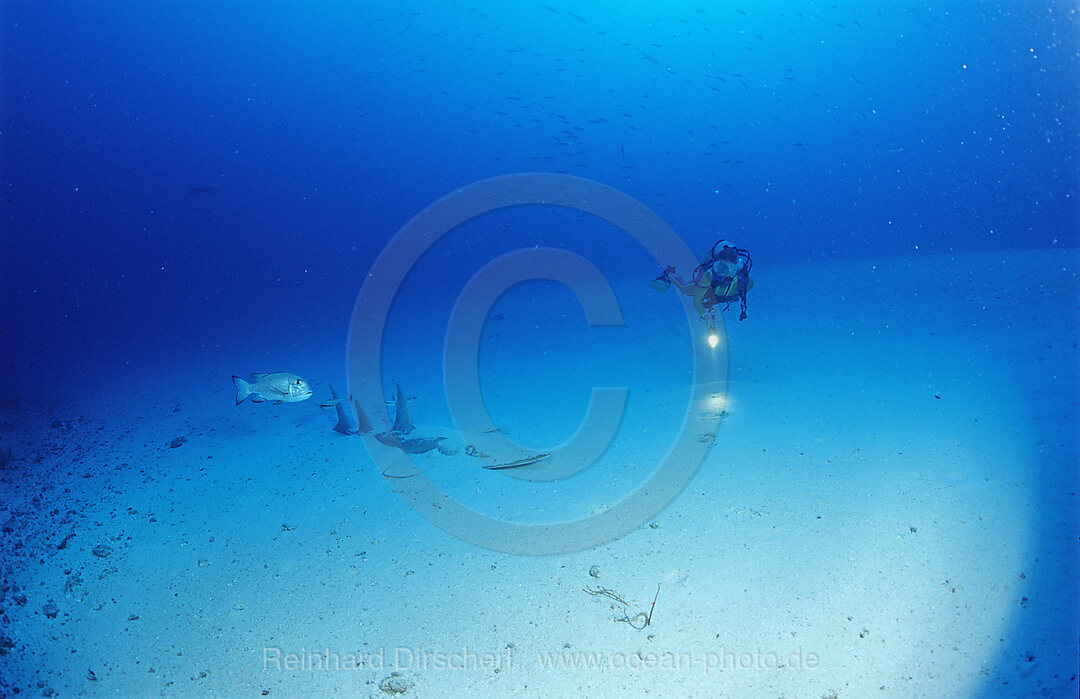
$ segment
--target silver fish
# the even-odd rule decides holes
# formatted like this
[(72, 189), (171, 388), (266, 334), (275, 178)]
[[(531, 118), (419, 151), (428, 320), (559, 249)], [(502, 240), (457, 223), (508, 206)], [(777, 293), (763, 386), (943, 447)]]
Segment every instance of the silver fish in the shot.
[(266, 374), (250, 374), (248, 381), (233, 375), (232, 379), (237, 392), (236, 397), (236, 404), (240, 405), (245, 399), (250, 398), (254, 402), (272, 401), (276, 404), (290, 402), (298, 402), (308, 399), (314, 394), (307, 381), (294, 374), (285, 372), (277, 372)]

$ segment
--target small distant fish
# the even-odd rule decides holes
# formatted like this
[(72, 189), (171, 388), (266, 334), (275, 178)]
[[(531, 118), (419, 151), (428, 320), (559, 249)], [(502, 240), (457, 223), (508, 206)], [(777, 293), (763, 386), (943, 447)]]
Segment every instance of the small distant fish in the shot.
[(304, 401), (312, 396), (313, 392), (308, 382), (295, 374), (284, 372), (265, 374), (250, 374), (248, 381), (233, 375), (232, 379), (237, 392), (236, 397), (236, 404), (240, 405), (244, 400), (250, 397), (253, 402), (272, 401), (276, 404)]
[(189, 194), (194, 196), (201, 195), (209, 195), (217, 192), (219, 188), (209, 185), (201, 185), (197, 186), (189, 187)]

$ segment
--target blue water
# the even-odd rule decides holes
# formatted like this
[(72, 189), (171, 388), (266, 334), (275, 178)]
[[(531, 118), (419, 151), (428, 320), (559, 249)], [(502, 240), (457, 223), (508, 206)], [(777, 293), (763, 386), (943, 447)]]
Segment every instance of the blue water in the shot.
[[(345, 380), (344, 347), (356, 294), (380, 252), (402, 226), (434, 201), (477, 180), (520, 172), (565, 173), (611, 186), (649, 207), (677, 232), (696, 256), (724, 237), (752, 251), (756, 271), (904, 257), (929, 260), (947, 277), (950, 254), (1043, 251), (1073, 256), (1080, 245), (1080, 91), (1080, 29), (1075, 6), (1058, 2), (865, 3), (695, 2), (635, 3), (363, 2), (103, 3), (9, 0), (0, 8), (0, 397), (6, 405), (91, 398), (113, 380), (159, 381), (163, 403), (178, 365), (214, 367), (228, 396), (228, 372), (287, 369), (313, 352), (343, 360), (318, 383)], [(646, 283), (659, 269), (645, 250), (608, 224), (540, 206), (497, 213), (458, 230), (424, 257), (405, 290), (442, 319), (476, 267), (505, 252), (537, 246), (562, 247), (583, 255), (618, 286)], [(425, 332), (440, 340), (442, 328), (415, 330), (405, 322), (400, 346), (424, 345)], [(536, 349), (536, 366), (555, 372), (561, 360)], [(580, 314), (572, 299), (553, 291), (553, 302)], [(1066, 481), (1076, 463), (1058, 464)]]
[[(897, 4), (870, 11), (855, 4), (666, 3), (630, 12), (613, 2), (574, 6), (402, 3), (389, 7), (352, 3), (233, 3), (216, 8), (121, 1), (102, 7), (77, 3), (7, 2), (5, 6), (2, 119), (5, 343), (15, 355), (48, 346), (49, 358), (137, 352), (146, 345), (211, 337), (226, 343), (312, 324), (347, 311), (360, 277), (388, 237), (425, 204), (475, 179), (520, 171), (568, 172), (619, 187), (658, 212), (697, 249), (723, 235), (753, 250), (759, 263), (962, 250), (1077, 247), (1076, 20), (1065, 5), (1028, 3), (933, 5)], [(236, 317), (273, 317), (237, 328)], [(35, 387), (13, 371), (21, 392)], [(582, 252), (608, 254), (603, 243)]]

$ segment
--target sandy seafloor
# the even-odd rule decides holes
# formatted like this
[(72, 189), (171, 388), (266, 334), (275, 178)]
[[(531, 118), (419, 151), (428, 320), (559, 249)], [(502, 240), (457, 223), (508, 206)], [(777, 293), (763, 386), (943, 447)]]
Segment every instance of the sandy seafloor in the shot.
[[(286, 340), (260, 357), (157, 358), (118, 367), (71, 394), (2, 405), (0, 441), (15, 457), (2, 469), (2, 694), (30, 696), (380, 696), (407, 687), (403, 696), (709, 696), (714, 697), (1075, 696), (1077, 691), (1077, 482), (1078, 292), (1076, 251), (971, 254), (758, 269), (747, 322), (727, 314), (731, 381), (727, 414), (701, 472), (674, 503), (631, 534), (593, 550), (556, 556), (522, 557), (490, 552), (449, 536), (424, 520), (386, 486), (359, 438), (337, 435), (316, 404), (234, 406), (230, 373), (287, 369), (310, 377), (320, 399), (332, 382), (344, 388), (344, 326), (337, 337)], [(660, 456), (690, 379), (676, 305), (644, 288), (626, 303), (628, 336), (608, 328), (580, 342), (562, 337), (558, 315), (502, 315), (503, 329), (489, 323), (481, 369), (493, 414), (521, 441), (556, 444), (579, 419), (589, 396), (582, 386), (626, 384), (654, 397), (631, 409), (608, 462), (591, 475), (542, 487), (533, 501), (506, 492), (504, 477), (462, 460), (433, 465), (443, 483), (491, 512), (535, 517), (544, 497), (553, 497), (544, 513), (603, 507)], [(438, 343), (420, 337), (387, 358), (387, 380), (405, 383), (417, 422), (445, 420), (436, 392)], [(620, 604), (582, 589), (608, 586), (627, 601), (630, 615), (648, 608), (660, 584), (652, 625), (640, 630), (620, 621)], [(306, 667), (288, 670), (263, 660), (277, 652), (307, 654)], [(313, 667), (329, 651), (345, 667)], [(347, 667), (350, 653), (367, 660), (362, 668)], [(568, 328), (583, 325), (570, 304)], [(479, 667), (487, 653), (498, 657), (495, 667)], [(440, 657), (469, 667), (439, 668)]]

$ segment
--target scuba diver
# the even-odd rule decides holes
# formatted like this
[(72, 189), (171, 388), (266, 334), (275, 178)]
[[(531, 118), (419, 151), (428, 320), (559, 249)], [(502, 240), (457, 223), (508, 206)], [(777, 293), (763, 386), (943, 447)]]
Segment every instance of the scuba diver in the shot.
[(709, 326), (710, 338), (715, 337), (714, 307), (722, 303), (725, 311), (736, 299), (740, 304), (740, 321), (747, 317), (746, 293), (753, 287), (753, 279), (750, 275), (752, 261), (748, 250), (736, 248), (730, 241), (722, 240), (714, 244), (708, 255), (693, 272), (687, 281), (677, 274), (674, 267), (668, 266), (662, 274), (651, 282), (650, 286), (658, 291), (664, 292), (673, 283), (680, 292), (692, 297), (695, 308)]

